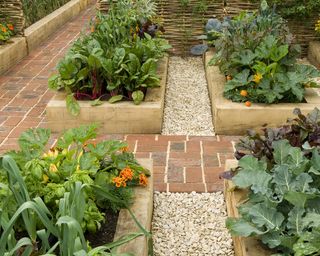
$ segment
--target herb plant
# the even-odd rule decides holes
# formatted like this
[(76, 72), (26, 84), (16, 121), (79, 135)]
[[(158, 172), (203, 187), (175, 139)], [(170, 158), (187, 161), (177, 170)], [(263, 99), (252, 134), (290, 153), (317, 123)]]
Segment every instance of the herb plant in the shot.
[[(122, 1), (112, 4), (107, 15), (98, 14), (96, 19), (92, 26), (90, 34), (84, 35), (76, 41), (67, 54), (58, 64), (58, 74), (52, 76), (49, 80), (49, 88), (56, 90), (64, 89), (67, 93), (67, 106), (71, 114), (76, 115), (80, 112), (79, 105), (76, 100), (93, 100), (92, 105), (96, 105), (101, 104), (101, 100), (108, 100), (112, 103), (125, 99), (133, 100), (135, 104), (138, 104), (144, 99), (147, 88), (152, 87), (159, 86), (159, 79), (156, 72), (158, 60), (163, 57), (165, 51), (170, 47), (165, 40), (158, 37), (164, 30), (161, 26), (152, 22), (150, 15), (146, 15), (143, 5), (151, 5), (150, 1), (140, 1), (132, 2), (134, 1)], [(145, 6), (146, 9), (154, 8)]]
[(221, 34), (218, 39), (214, 42), (216, 54), (209, 64), (218, 65), (221, 71), (227, 76), (228, 80), (224, 88), (224, 96), (229, 99), (236, 102), (277, 103), (282, 102), (303, 102), (304, 98), (305, 86), (312, 87), (318, 85), (310, 80), (320, 75), (317, 69), (309, 65), (297, 64), (297, 58), (301, 49), (296, 45), (292, 44), (293, 37), (290, 33), (285, 21), (271, 9), (267, 6), (266, 1), (262, 1), (260, 11), (256, 13), (243, 12), (239, 16), (221, 23), (222, 32), (216, 31)]

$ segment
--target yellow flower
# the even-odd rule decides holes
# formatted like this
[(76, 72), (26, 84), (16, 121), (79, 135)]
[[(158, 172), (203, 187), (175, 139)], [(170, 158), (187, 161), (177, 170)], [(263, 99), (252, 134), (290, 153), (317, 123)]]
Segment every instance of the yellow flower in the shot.
[(54, 173), (58, 171), (57, 166), (54, 164), (50, 164), (49, 170), (50, 172), (54, 172)]
[(259, 84), (262, 78), (263, 78), (262, 74), (258, 73), (254, 75), (253, 81), (258, 84)]
[(46, 183), (49, 181), (49, 177), (45, 174), (43, 174), (43, 182)]

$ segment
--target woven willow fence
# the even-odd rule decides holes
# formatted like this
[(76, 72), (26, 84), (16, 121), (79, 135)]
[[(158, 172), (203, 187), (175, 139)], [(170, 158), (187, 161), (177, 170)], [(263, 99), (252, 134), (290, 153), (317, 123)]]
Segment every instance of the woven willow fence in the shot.
[(15, 32), (20, 35), (22, 35), (23, 34), (25, 21), (22, 6), (22, 4), (20, 0), (0, 0), (0, 21), (11, 23), (13, 24), (15, 28)]
[[(165, 36), (173, 47), (172, 52), (173, 54), (182, 55), (188, 55), (191, 47), (196, 44), (201, 43), (196, 37), (204, 33), (203, 29), (207, 20), (208, 19), (213, 17), (220, 18), (225, 15), (235, 16), (244, 10), (255, 10), (259, 7), (259, 3), (252, 3), (251, 1), (241, 0), (156, 0), (158, 7), (158, 14), (162, 19), (166, 31)], [(289, 20), (288, 24), (298, 43), (302, 46), (302, 52), (303, 56), (306, 56), (309, 42), (317, 38), (314, 31), (314, 25), (318, 17), (313, 16), (302, 21)], [(108, 4), (109, 0), (98, 0), (97, 6), (100, 11), (108, 11)]]

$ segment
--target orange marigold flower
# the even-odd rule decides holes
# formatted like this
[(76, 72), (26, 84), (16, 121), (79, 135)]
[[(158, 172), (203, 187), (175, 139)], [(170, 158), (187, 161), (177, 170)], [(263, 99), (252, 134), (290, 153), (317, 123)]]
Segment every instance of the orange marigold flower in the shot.
[(123, 147), (120, 149), (122, 152), (128, 152), (129, 151), (129, 147), (127, 146)]
[(146, 178), (145, 174), (140, 174), (139, 177), (139, 184), (143, 186), (147, 186), (148, 182), (147, 177)]
[(14, 26), (11, 24), (7, 24), (7, 26), (9, 29), (9, 30), (13, 31), (14, 30)]
[(7, 31), (8, 30), (4, 27), (2, 27), (2, 32), (6, 33)]
[(241, 90), (240, 93), (241, 96), (246, 97), (248, 96), (248, 92), (245, 90)]
[(120, 177), (116, 177), (112, 179), (112, 182), (115, 183), (116, 187), (118, 187), (118, 188), (122, 186), (125, 187), (126, 187), (126, 183), (124, 179)]
[(127, 167), (125, 168), (121, 171), (119, 176), (124, 180), (126, 181), (128, 180), (132, 180), (133, 178), (133, 172), (130, 167)]

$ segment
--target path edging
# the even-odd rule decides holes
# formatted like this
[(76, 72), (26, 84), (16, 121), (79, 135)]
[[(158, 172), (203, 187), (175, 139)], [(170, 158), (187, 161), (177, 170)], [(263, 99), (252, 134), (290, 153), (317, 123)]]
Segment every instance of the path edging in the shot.
[(29, 52), (35, 49), (45, 40), (60, 27), (68, 21), (77, 15), (82, 11), (90, 4), (91, 4), (92, 0), (72, 0), (61, 7), (25, 29), (25, 35), (28, 49), (28, 53)]
[[(151, 175), (148, 179), (148, 183), (147, 187), (136, 187), (133, 189), (135, 198), (133, 204), (130, 209), (133, 213), (139, 222), (147, 231), (151, 230), (152, 217), (153, 213), (153, 159), (142, 158), (137, 161), (144, 167), (150, 170)], [(119, 216), (116, 231), (114, 238), (115, 241), (121, 237), (130, 234), (130, 233), (141, 232), (129, 213), (127, 209), (122, 209), (119, 214)], [(147, 240), (145, 236), (141, 236), (117, 248), (117, 253), (132, 253), (138, 256), (148, 256), (148, 245)]]

